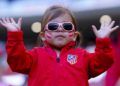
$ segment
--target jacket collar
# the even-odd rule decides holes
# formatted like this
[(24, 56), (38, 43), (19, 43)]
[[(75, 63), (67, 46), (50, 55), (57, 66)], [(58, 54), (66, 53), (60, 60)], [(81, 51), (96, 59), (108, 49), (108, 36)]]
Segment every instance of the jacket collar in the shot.
[[(72, 41), (70, 42), (63, 47), (60, 52), (60, 55), (64, 55), (67, 51), (68, 53), (68, 50), (72, 49), (70, 48), (75, 48), (76, 43)], [(50, 46), (46, 41), (45, 44), (45, 48), (49, 55), (55, 58), (57, 57), (57, 55), (55, 51), (53, 50), (52, 46)]]
[[(61, 50), (69, 50), (70, 48), (74, 48), (76, 45), (77, 44), (73, 41), (70, 42), (64, 46)], [(53, 49), (51, 45), (49, 45), (45, 40), (44, 44), (45, 42), (45, 48), (49, 48)]]

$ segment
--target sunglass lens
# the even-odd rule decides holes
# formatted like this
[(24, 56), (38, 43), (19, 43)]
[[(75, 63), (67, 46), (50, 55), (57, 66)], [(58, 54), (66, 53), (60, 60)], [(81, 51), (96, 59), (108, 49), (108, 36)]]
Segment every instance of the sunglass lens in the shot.
[(72, 30), (73, 29), (73, 25), (70, 23), (64, 23), (63, 26), (65, 30)]
[(56, 30), (58, 28), (58, 24), (56, 23), (49, 23), (48, 25), (48, 29), (51, 30)]

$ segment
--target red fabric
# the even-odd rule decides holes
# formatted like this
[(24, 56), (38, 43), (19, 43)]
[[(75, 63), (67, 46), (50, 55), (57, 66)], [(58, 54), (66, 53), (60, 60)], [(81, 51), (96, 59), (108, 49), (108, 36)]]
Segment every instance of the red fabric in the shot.
[[(100, 74), (106, 70), (112, 65), (113, 61), (113, 51), (110, 45), (110, 40), (109, 38), (99, 39), (96, 40), (96, 45), (97, 47), (95, 51), (97, 52), (93, 53), (89, 53), (84, 50), (85, 49), (78, 48), (74, 48), (75, 44), (74, 42), (71, 42), (65, 46), (62, 50), (60, 54), (60, 62), (57, 62), (56, 59), (57, 56), (55, 51), (50, 47), (49, 46), (41, 47), (36, 47), (29, 51), (25, 49), (23, 41), (23, 33), (21, 32), (9, 32), (8, 35), (7, 45), (6, 46), (8, 57), (7, 61), (13, 71), (22, 73), (27, 74), (29, 75), (28, 84), (28, 86), (88, 86), (88, 79), (92, 77), (94, 77)], [(67, 60), (68, 55), (75, 55), (77, 59), (75, 64), (70, 64)]]
[(113, 43), (113, 44), (115, 51), (115, 61), (111, 68), (107, 71), (106, 82), (106, 86), (116, 86), (116, 84), (120, 77), (120, 66), (119, 68), (120, 64), (120, 30), (118, 34), (118, 39), (117, 43)]

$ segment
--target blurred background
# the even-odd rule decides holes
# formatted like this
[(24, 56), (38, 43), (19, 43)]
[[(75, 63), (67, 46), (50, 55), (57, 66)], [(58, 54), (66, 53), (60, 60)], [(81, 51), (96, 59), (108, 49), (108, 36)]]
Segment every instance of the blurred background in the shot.
[[(16, 21), (19, 17), (23, 17), (22, 28), (24, 35), (24, 42), (27, 48), (30, 49), (37, 45), (37, 43), (38, 35), (41, 29), (41, 19), (46, 9), (53, 5), (61, 5), (66, 7), (70, 9), (74, 14), (77, 20), (77, 23), (79, 30), (82, 34), (83, 38), (81, 46), (90, 52), (94, 52), (95, 44), (95, 37), (92, 31), (91, 25), (96, 25), (98, 29), (100, 26), (100, 22), (103, 21), (111, 21), (111, 19), (116, 21), (115, 25), (120, 25), (120, 1), (118, 0), (73, 0), (0, 0), (0, 18), (5, 17), (13, 17)], [(5, 45), (7, 37), (6, 29), (0, 25), (0, 86), (27, 86), (27, 75), (24, 75), (17, 73), (12, 72), (9, 68), (7, 62), (6, 64), (6, 59), (7, 55), (6, 54)], [(106, 72), (95, 78), (89, 80), (89, 82), (90, 86), (105, 86), (106, 81), (106, 77), (108, 72), (106, 70)], [(120, 31), (119, 29), (117, 30), (111, 34), (111, 37), (113, 44), (118, 44), (118, 34)], [(120, 86), (120, 82), (119, 75), (120, 77), (120, 72), (118, 73), (119, 70), (115, 70), (117, 71), (117, 74), (115, 78), (114, 76), (114, 85), (108, 85), (111, 86)]]

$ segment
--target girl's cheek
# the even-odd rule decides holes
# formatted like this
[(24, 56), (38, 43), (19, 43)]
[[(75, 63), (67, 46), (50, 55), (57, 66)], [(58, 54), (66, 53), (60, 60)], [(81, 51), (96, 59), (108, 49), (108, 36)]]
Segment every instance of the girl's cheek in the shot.
[(73, 37), (74, 35), (73, 31), (72, 33), (71, 31), (68, 36), (69, 37)]
[(50, 33), (46, 33), (45, 35), (46, 39), (51, 39), (52, 37)]

